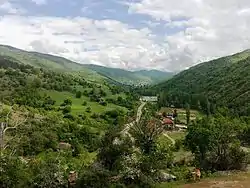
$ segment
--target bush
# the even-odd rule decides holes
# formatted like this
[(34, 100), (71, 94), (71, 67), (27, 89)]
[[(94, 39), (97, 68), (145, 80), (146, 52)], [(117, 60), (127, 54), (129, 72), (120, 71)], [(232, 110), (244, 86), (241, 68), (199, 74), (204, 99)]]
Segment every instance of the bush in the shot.
[(85, 101), (81, 104), (84, 106), (88, 105), (87, 104), (87, 102)]
[(91, 113), (91, 108), (89, 107), (87, 107), (86, 110), (87, 113)]
[(64, 119), (65, 118), (69, 119), (73, 121), (75, 120), (75, 118), (72, 114), (68, 113), (64, 115)]
[(66, 114), (71, 112), (71, 106), (68, 105), (64, 107), (63, 110), (63, 114)]
[(61, 106), (67, 106), (67, 105), (71, 106), (72, 104), (72, 100), (70, 99), (65, 99), (63, 103), (62, 102)]
[(176, 152), (180, 150), (183, 144), (183, 140), (181, 139), (177, 139), (175, 143), (174, 149)]
[(76, 98), (81, 98), (82, 94), (82, 92), (81, 91), (77, 91), (76, 94)]
[(99, 104), (105, 106), (107, 106), (107, 102), (103, 101), (100, 101)]
[(99, 118), (99, 115), (97, 113), (93, 113), (91, 116), (91, 118), (95, 119)]

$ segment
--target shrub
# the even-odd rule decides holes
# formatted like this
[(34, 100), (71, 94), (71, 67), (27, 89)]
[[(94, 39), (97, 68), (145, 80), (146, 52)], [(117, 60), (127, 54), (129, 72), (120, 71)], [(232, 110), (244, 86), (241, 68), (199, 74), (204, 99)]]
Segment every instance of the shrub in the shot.
[(81, 91), (77, 91), (76, 94), (76, 98), (81, 98), (82, 94), (82, 92)]
[(89, 107), (87, 107), (86, 110), (87, 113), (91, 113), (91, 108)]
[(71, 112), (71, 106), (68, 105), (64, 107), (63, 110), (63, 114), (66, 114)]

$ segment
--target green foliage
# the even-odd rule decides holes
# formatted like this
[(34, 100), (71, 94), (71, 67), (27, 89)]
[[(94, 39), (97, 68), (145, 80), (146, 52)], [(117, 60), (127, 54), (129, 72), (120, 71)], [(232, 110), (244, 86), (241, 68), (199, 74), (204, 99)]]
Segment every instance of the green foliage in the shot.
[(8, 154), (1, 154), (0, 159), (1, 163), (0, 168), (1, 175), (0, 173), (0, 187), (5, 188), (9, 187), (16, 188), (20, 188), (24, 187), (28, 184), (29, 180), (28, 173), (26, 167), (26, 166), (19, 158), (7, 155)]
[[(104, 187), (102, 186), (111, 187), (152, 187), (158, 179), (162, 169), (166, 169), (171, 163), (173, 158), (171, 150), (168, 145), (157, 142), (158, 138), (161, 133), (160, 128), (146, 117), (144, 117), (142, 122), (136, 126), (135, 131), (131, 131), (131, 135), (134, 139), (134, 141), (128, 136), (122, 135), (122, 130), (120, 126), (110, 128), (106, 133), (102, 139), (101, 144), (96, 163), (88, 169), (84, 171), (78, 183), (78, 187)], [(115, 111), (110, 114), (116, 116)]]
[(66, 114), (71, 112), (71, 106), (67, 105), (68, 106), (64, 106), (62, 110), (63, 114)]
[(87, 113), (91, 113), (91, 108), (89, 107), (87, 107), (86, 110)]
[(76, 94), (76, 98), (81, 98), (82, 94), (82, 92), (81, 91), (77, 91)]
[(71, 106), (72, 104), (72, 100), (70, 99), (65, 99), (63, 103), (62, 102), (61, 106), (67, 106), (67, 105)]
[(186, 115), (187, 125), (189, 125), (190, 121), (190, 105), (188, 104), (186, 104)]
[(212, 117), (200, 120), (196, 123), (192, 123), (188, 128), (188, 133), (186, 137), (185, 142), (186, 146), (195, 154), (196, 161), (199, 167), (209, 170), (224, 170), (241, 169), (245, 167), (246, 155), (240, 147), (239, 140), (237, 136), (241, 134), (244, 124), (238, 120), (232, 119), (217, 115), (216, 119)]
[[(173, 105), (176, 107), (184, 108), (185, 103), (189, 103), (191, 109), (201, 110), (207, 114), (213, 113), (219, 107), (226, 107), (230, 109), (232, 115), (237, 114), (241, 116), (246, 116), (250, 114), (250, 98), (249, 94), (250, 86), (249, 82), (250, 78), (250, 52), (243, 52), (245, 58), (240, 58), (234, 59), (235, 56), (231, 56), (222, 58), (208, 62), (200, 64), (180, 73), (168, 81), (152, 87), (148, 89), (150, 93), (157, 94), (161, 92), (159, 102), (160, 106), (168, 106)], [(241, 53), (236, 55), (241, 57)]]
[(101, 75), (103, 75), (112, 80), (113, 81), (117, 81), (123, 84), (130, 85), (138, 85), (153, 84), (158, 83), (162, 81), (164, 81), (172, 77), (173, 73), (167, 72), (163, 72), (155, 70), (147, 71), (138, 71), (132, 72), (121, 69), (114, 68), (110, 68), (96, 65), (83, 65), (87, 68), (97, 72)]

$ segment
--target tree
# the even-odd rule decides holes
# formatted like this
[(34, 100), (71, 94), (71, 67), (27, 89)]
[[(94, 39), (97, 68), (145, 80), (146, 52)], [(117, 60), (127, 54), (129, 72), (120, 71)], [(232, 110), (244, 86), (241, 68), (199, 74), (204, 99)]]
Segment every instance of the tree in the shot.
[[(5, 136), (7, 132), (7, 131), (14, 130), (18, 128), (19, 128), (19, 126), (25, 123), (27, 119), (28, 116), (23, 114), (23, 116), (20, 116), (16, 118), (12, 115), (14, 114), (13, 110), (13, 106), (12, 106), (8, 109), (4, 109), (2, 104), (1, 103), (0, 110), (0, 118), (5, 122), (1, 122), (0, 125), (0, 145), (1, 153), (9, 146), (7, 141), (7, 144), (5, 140)], [(16, 139), (16, 137), (13, 137), (10, 141), (13, 139)]]
[(76, 98), (81, 98), (82, 94), (82, 92), (81, 91), (77, 91), (76, 94)]
[(67, 106), (67, 105), (71, 106), (72, 104), (72, 100), (68, 98), (66, 99), (65, 99), (63, 103), (62, 102), (61, 106)]
[(246, 158), (246, 155), (239, 145), (239, 141), (238, 136), (243, 130), (242, 124), (239, 120), (226, 118), (218, 114), (216, 118), (212, 117), (206, 118), (200, 120), (196, 123), (192, 123), (188, 128), (188, 133), (185, 139), (185, 145), (195, 154), (195, 158), (198, 165), (202, 168), (212, 170), (226, 170), (243, 169)]
[(190, 106), (187, 102), (186, 107), (186, 117), (187, 125), (189, 125), (190, 121)]
[(211, 104), (209, 100), (207, 98), (206, 100), (206, 110), (207, 116), (210, 116), (211, 114)]
[(72, 106), (68, 105), (64, 107), (63, 110), (63, 114), (67, 114), (71, 112), (71, 107)]
[(86, 110), (87, 113), (91, 113), (91, 108), (89, 107), (87, 107)]

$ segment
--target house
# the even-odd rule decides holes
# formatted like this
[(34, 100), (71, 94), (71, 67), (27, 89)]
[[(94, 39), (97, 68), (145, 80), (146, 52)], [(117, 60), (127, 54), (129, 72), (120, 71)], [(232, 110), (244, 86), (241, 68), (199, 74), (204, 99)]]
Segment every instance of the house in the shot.
[(157, 102), (158, 101), (158, 97), (156, 96), (142, 96), (140, 99), (140, 101), (149, 102)]
[(162, 122), (162, 126), (163, 124), (167, 129), (172, 130), (175, 128), (174, 123), (174, 121), (172, 119), (168, 118), (164, 118)]
[(168, 118), (164, 118), (162, 122), (163, 125), (173, 125), (174, 123), (174, 121), (172, 119)]

